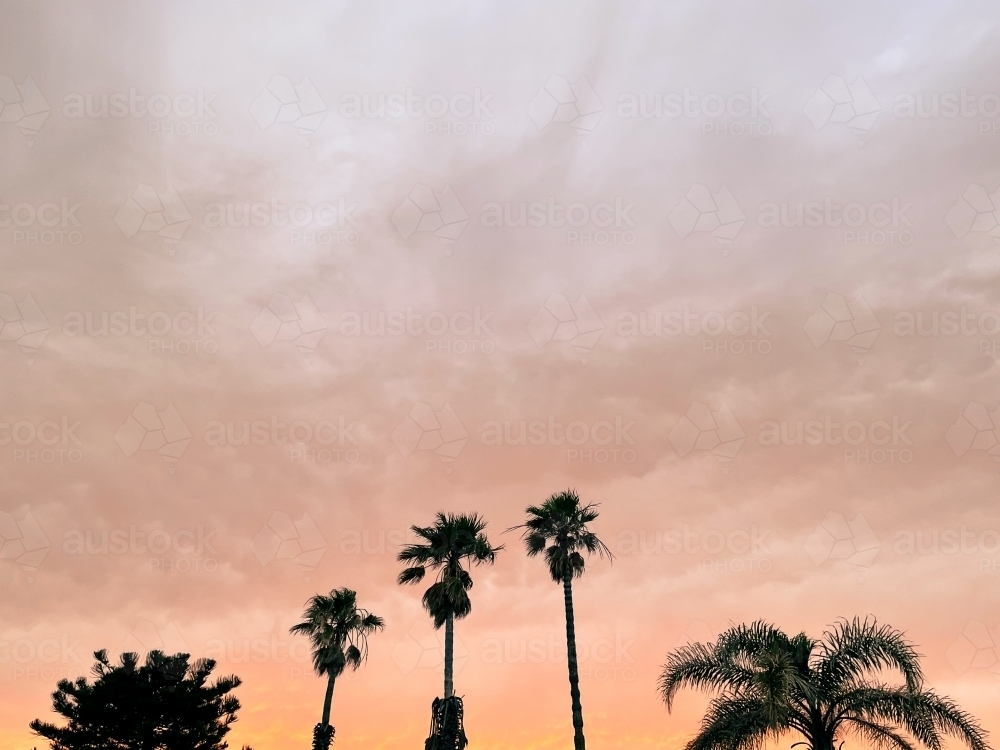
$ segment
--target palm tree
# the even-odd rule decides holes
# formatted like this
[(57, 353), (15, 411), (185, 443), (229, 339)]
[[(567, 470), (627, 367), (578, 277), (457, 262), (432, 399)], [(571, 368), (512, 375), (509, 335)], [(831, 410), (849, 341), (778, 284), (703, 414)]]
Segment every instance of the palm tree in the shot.
[(329, 724), (335, 681), (348, 667), (356, 671), (368, 656), (368, 636), (384, 627), (383, 619), (357, 606), (357, 593), (349, 588), (332, 589), (329, 595), (316, 595), (309, 600), (303, 615), (303, 621), (290, 628), (291, 634), (302, 634), (308, 636), (312, 645), (314, 669), (319, 676), (326, 675), (328, 679), (321, 721), (314, 730), (314, 747), (327, 748), (332, 739), (333, 731)]
[[(841, 745), (849, 732), (880, 750), (915, 750), (915, 745), (941, 750), (943, 734), (956, 737), (974, 750), (989, 750), (983, 727), (948, 698), (924, 688), (918, 655), (903, 633), (869, 619), (840, 620), (816, 641), (801, 633), (791, 638), (773, 625), (760, 621), (731, 628), (711, 644), (689, 644), (669, 653), (659, 681), (659, 691), (669, 710), (679, 688), (692, 687), (715, 692), (697, 735), (687, 743), (685, 750), (760, 750), (765, 743), (791, 730), (802, 735), (808, 750), (830, 750)], [(889, 670), (900, 672), (904, 685), (887, 684), (882, 674)]]
[(491, 546), (485, 534), (486, 522), (477, 514), (446, 514), (438, 511), (434, 525), (427, 527), (411, 526), (412, 532), (424, 542), (405, 546), (398, 555), (398, 560), (406, 565), (398, 577), (398, 584), (414, 584), (423, 580), (428, 568), (437, 570), (436, 580), (423, 595), (423, 606), (433, 619), (435, 630), (445, 625), (444, 698), (451, 698), (454, 694), (454, 621), (470, 614), (472, 606), (468, 592), (474, 582), (462, 562), (470, 562), (475, 565), (494, 564), (496, 553), (504, 548)]
[(543, 553), (552, 579), (563, 586), (566, 623), (567, 651), (575, 750), (585, 750), (585, 743), (575, 635), (575, 623), (572, 592), (572, 580), (582, 576), (585, 570), (584, 552), (613, 558), (611, 551), (587, 526), (599, 516), (594, 504), (583, 506), (576, 491), (569, 490), (551, 495), (541, 506), (531, 506), (526, 509), (528, 519), (524, 524), (512, 528), (524, 530), (522, 535), (529, 557)]

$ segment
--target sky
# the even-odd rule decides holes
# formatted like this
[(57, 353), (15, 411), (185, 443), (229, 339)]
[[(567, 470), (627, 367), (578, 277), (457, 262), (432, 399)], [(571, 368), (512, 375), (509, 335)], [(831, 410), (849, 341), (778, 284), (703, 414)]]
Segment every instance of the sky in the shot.
[(229, 746), (271, 750), (308, 744), (324, 698), (303, 639), (288, 634), (310, 596), (345, 585), (386, 622), (362, 668), (338, 682), (332, 713), (339, 747), (396, 750), (422, 741), (442, 678), (442, 641), (420, 606), (420, 588), (396, 586), (398, 546), (438, 511), (481, 513), (500, 552), (494, 566), (474, 569), (473, 612), (457, 624), (457, 693), (465, 697), (467, 732), (475, 748), (559, 748), (572, 741), (561, 590), (507, 529), (523, 521), (525, 507), (569, 487), (601, 510), (593, 527), (616, 557), (592, 560), (574, 587), (586, 737), (591, 748), (681, 748), (694, 732), (709, 697), (685, 692), (669, 714), (654, 689), (668, 651), (758, 618), (817, 638), (840, 618), (873, 616), (904, 631), (921, 652), (928, 682), (1000, 732), (1000, 447), (1000, 245), (1000, 102), (997, 6), (988, 2), (438, 2), (428, 3), (105, 2), (74, 6), (3, 1), (0, 29), (0, 323), (0, 696), (0, 750), (42, 747), (27, 722), (52, 719), (50, 695), (59, 679), (89, 674), (93, 651), (185, 651), (243, 679)]

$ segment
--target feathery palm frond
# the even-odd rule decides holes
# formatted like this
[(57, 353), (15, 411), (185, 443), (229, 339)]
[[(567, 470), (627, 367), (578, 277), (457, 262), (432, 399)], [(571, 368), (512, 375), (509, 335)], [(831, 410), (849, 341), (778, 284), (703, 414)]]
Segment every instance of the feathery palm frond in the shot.
[[(757, 750), (767, 739), (791, 730), (802, 734), (811, 750), (830, 750), (845, 732), (852, 732), (880, 750), (915, 750), (918, 744), (930, 750), (942, 750), (944, 735), (959, 739), (972, 750), (990, 750), (984, 728), (949, 699), (924, 688), (918, 654), (902, 632), (869, 619), (840, 620), (815, 641), (802, 634), (790, 637), (774, 626), (762, 621), (731, 627), (713, 643), (687, 644), (669, 653), (657, 687), (669, 711), (680, 688), (691, 687), (716, 693), (698, 735), (689, 743), (686, 750)], [(886, 669), (900, 672), (905, 683), (899, 687), (875, 681)]]

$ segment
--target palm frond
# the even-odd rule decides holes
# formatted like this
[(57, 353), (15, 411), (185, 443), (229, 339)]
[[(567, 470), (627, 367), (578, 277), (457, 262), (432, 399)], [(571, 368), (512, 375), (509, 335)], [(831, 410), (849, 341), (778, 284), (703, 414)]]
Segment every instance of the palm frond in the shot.
[(720, 659), (713, 644), (694, 643), (680, 647), (669, 653), (658, 682), (658, 690), (668, 710), (672, 709), (673, 701), (678, 691), (685, 687), (738, 694), (750, 688), (753, 684), (755, 675), (752, 670), (737, 664), (730, 660)]
[(846, 718), (849, 727), (865, 741), (878, 750), (915, 750), (913, 744), (904, 736), (889, 726), (857, 717)]
[(760, 698), (745, 696), (723, 696), (711, 702), (702, 721), (699, 733), (685, 745), (685, 750), (761, 750), (769, 739), (776, 738), (785, 729), (771, 720)]
[(906, 639), (904, 633), (887, 625), (881, 625), (873, 618), (855, 618), (851, 620), (841, 620), (825, 632), (816, 652), (816, 668), (824, 685), (831, 687), (863, 679), (866, 674), (887, 668), (897, 670), (903, 675), (909, 690), (914, 691), (919, 690), (924, 679), (919, 662), (919, 655)]

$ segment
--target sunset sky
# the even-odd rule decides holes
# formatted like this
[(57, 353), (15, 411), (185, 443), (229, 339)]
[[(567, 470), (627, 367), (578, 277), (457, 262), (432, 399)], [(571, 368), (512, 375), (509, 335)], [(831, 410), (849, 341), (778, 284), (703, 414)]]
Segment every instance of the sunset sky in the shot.
[(387, 622), (363, 668), (339, 681), (332, 706), (337, 748), (401, 750), (422, 744), (441, 683), (442, 638), (420, 606), (421, 588), (396, 586), (398, 545), (438, 510), (482, 513), (492, 541), (506, 545), (492, 568), (474, 569), (473, 613), (457, 625), (457, 694), (464, 696), (471, 747), (496, 750), (571, 746), (562, 591), (508, 529), (524, 520), (524, 508), (570, 486), (601, 509), (594, 527), (616, 559), (591, 559), (575, 590), (586, 738), (591, 749), (680, 748), (695, 730), (708, 696), (686, 692), (669, 714), (656, 695), (656, 677), (669, 649), (758, 618), (817, 637), (838, 618), (871, 615), (905, 631), (923, 656), (928, 682), (1000, 733), (1000, 286), (1000, 11), (993, 2), (442, 2), (105, 2), (76, 6), (0, 1), (0, 254), (0, 750), (43, 748), (27, 722), (54, 719), (50, 696), (59, 678), (89, 674), (92, 652), (163, 649), (218, 659), (218, 674), (239, 674), (242, 708), (228, 743), (263, 750), (308, 747), (324, 698), (302, 638), (288, 635), (310, 595), (346, 585)]

